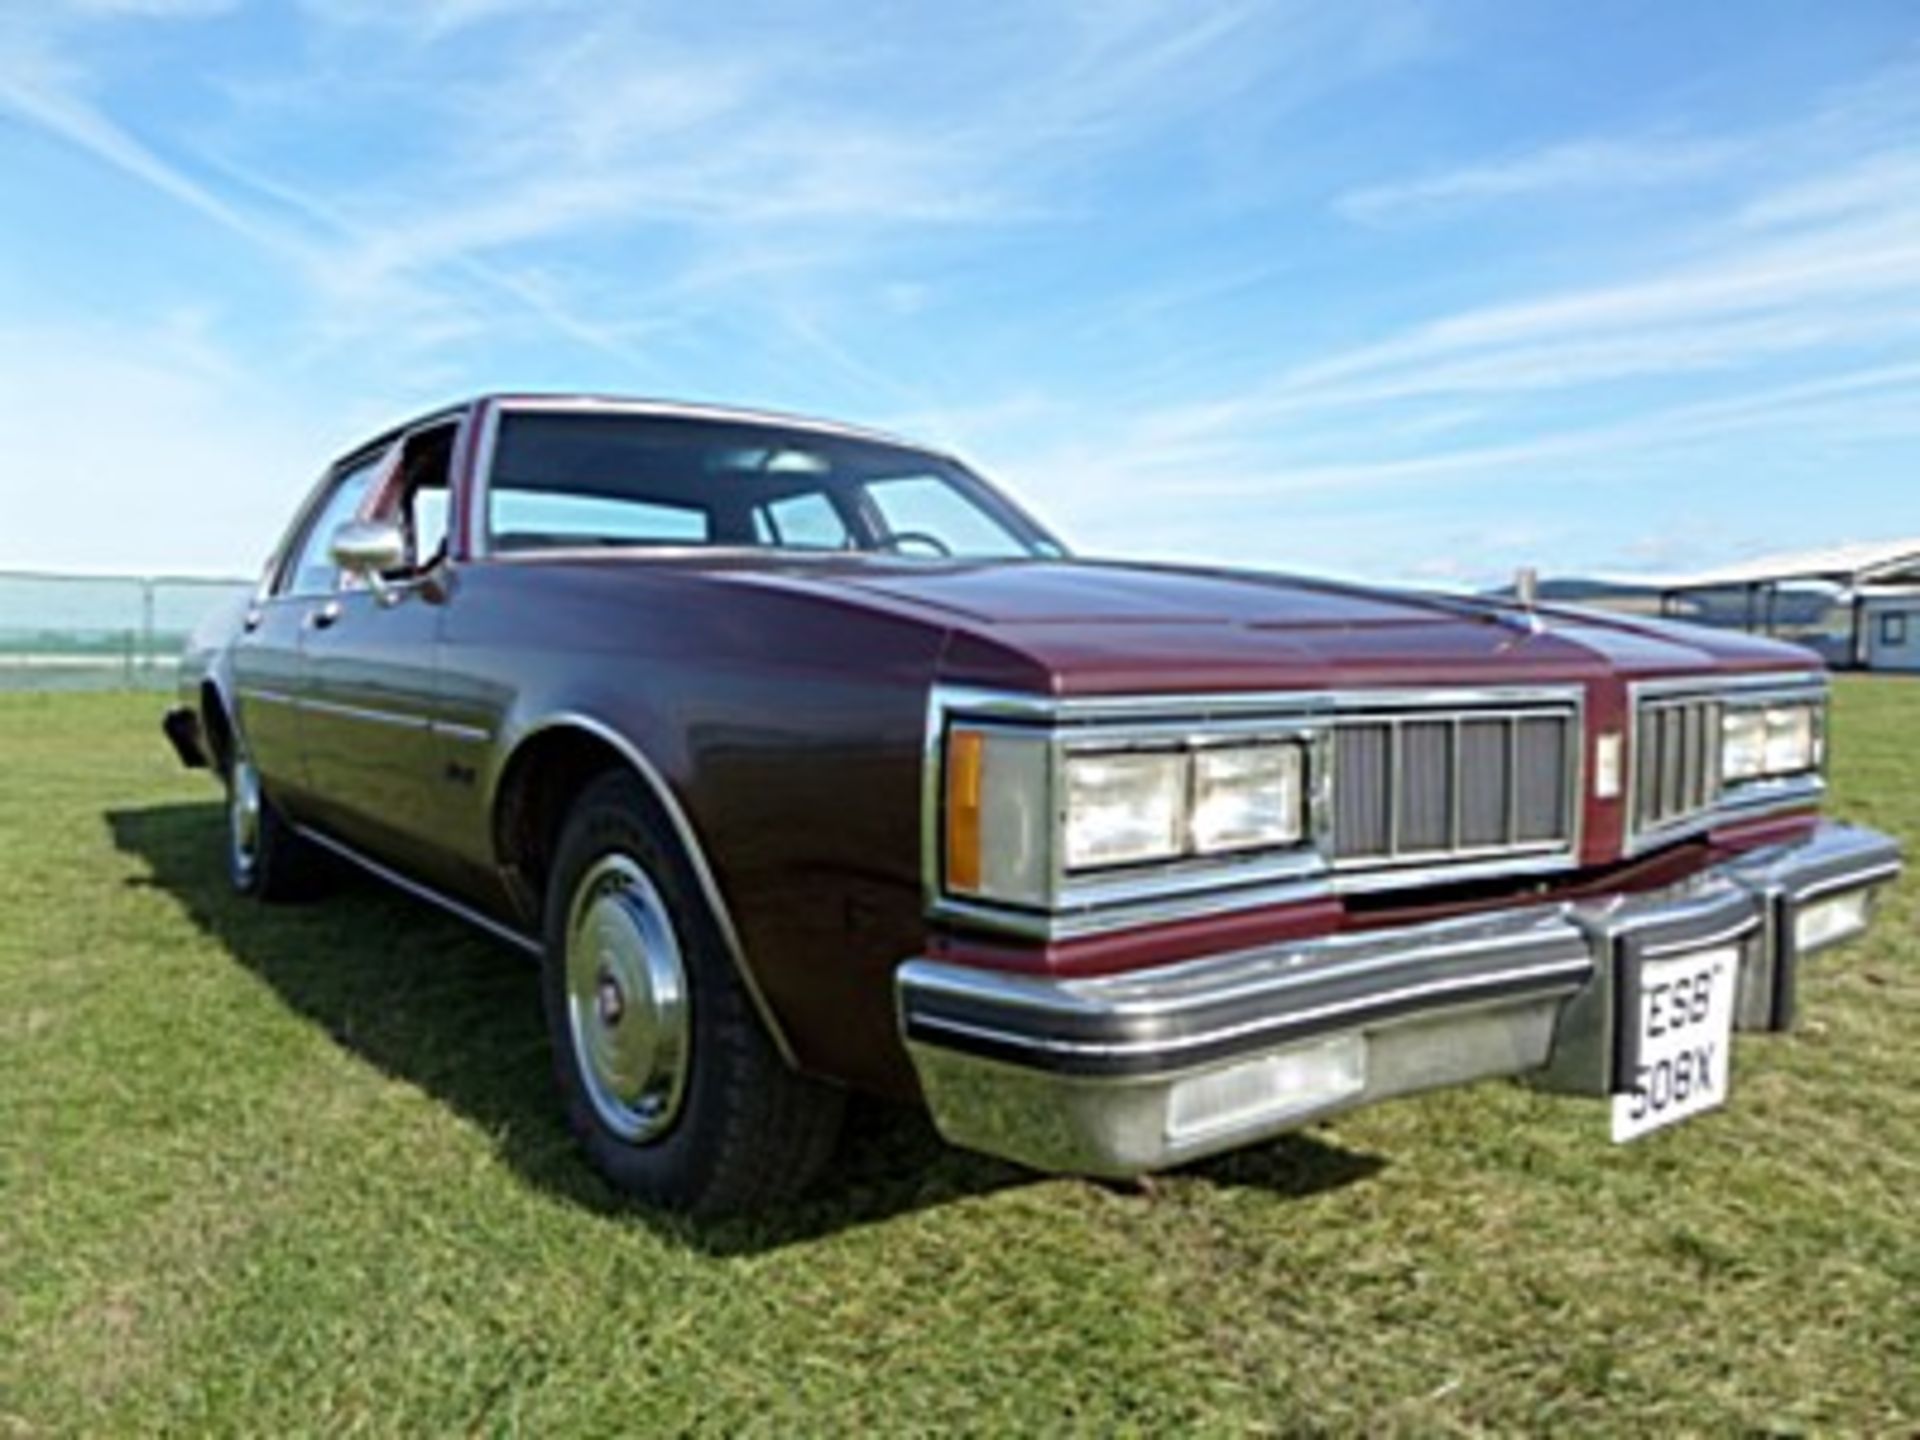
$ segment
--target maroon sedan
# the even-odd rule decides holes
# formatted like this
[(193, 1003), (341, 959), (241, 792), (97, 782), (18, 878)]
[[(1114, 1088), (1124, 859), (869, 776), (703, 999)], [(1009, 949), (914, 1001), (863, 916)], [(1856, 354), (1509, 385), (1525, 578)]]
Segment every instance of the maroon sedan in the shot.
[(385, 433), (333, 464), (295, 519), (245, 613), (195, 639), (168, 732), (187, 763), (211, 765), (227, 785), (232, 882), (267, 900), (309, 888), (326, 858), (344, 857), (540, 958), (559, 1092), (590, 1159), (617, 1185), (657, 1203), (715, 1213), (792, 1193), (828, 1159), (848, 1088), (922, 1099), (950, 1140), (1046, 1169), (1123, 1177), (1185, 1162), (1394, 1095), (1502, 1075), (1609, 1101), (1614, 1137), (1626, 1140), (1726, 1101), (1734, 1032), (1790, 1028), (1802, 960), (1862, 931), (1901, 857), (1885, 836), (1823, 820), (1827, 680), (1804, 650), (1644, 619), (1371, 589), (1261, 573), (1082, 560), (958, 460), (886, 436), (795, 418), (625, 400), (489, 396)]

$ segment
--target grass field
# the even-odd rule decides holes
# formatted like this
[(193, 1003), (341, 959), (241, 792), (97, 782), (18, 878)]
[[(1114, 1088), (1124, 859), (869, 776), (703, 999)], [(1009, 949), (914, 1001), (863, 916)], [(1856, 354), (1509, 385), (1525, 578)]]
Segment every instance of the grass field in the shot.
[[(416, 905), (357, 884), (322, 905), (268, 911), (229, 898), (219, 864), (221, 813), (209, 781), (174, 769), (157, 735), (154, 697), (1, 695), (0, 713), (0, 1434), (223, 1432), (989, 1431), (1686, 1429), (1911, 1433), (1920, 1425), (1920, 913), (1907, 880), (1870, 941), (1822, 961), (1804, 984), (1805, 1026), (1795, 1037), (1742, 1040), (1730, 1109), (1624, 1150), (1608, 1146), (1604, 1109), (1498, 1084), (1395, 1104), (1130, 1192), (1030, 1176), (941, 1146), (915, 1114), (862, 1108), (819, 1197), (776, 1219), (703, 1228), (625, 1211), (572, 1155), (549, 1096), (533, 973), (523, 962)], [(1844, 681), (1836, 721), (1838, 812), (1920, 841), (1920, 683)]]

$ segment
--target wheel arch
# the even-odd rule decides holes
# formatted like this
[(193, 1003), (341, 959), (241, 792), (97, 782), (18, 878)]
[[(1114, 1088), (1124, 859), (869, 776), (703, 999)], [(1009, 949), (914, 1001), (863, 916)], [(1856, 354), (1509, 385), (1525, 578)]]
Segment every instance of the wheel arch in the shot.
[(211, 676), (201, 679), (198, 691), (198, 704), (201, 726), (207, 745), (208, 759), (216, 776), (223, 778), (229, 776), (237, 731), (237, 720), (233, 708), (219, 684)]
[(796, 1067), (794, 1051), (748, 960), (728, 906), (692, 821), (657, 766), (618, 729), (588, 714), (569, 712), (548, 716), (521, 731), (499, 768), (487, 803), (495, 862), (534, 898), (543, 896), (549, 867), (568, 813), (589, 784), (607, 772), (622, 769), (639, 777), (652, 802), (651, 824), (674, 840), (712, 914), (731, 963), (778, 1052), (790, 1067)]

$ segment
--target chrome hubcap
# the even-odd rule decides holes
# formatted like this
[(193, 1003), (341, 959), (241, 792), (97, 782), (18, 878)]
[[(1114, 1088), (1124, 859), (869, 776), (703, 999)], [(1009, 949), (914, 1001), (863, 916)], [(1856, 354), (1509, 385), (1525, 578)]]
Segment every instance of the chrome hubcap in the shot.
[(258, 773), (247, 759), (235, 757), (231, 774), (228, 811), (231, 865), (236, 878), (242, 881), (250, 879), (257, 867), (260, 839), (262, 800)]
[(645, 1143), (666, 1132), (679, 1112), (690, 1051), (690, 1006), (683, 961), (669, 916), (657, 890), (636, 861), (623, 855), (609, 855), (594, 864), (580, 882), (570, 908), (565, 952), (569, 1029), (575, 1063), (597, 1115), (610, 1131), (632, 1143)]

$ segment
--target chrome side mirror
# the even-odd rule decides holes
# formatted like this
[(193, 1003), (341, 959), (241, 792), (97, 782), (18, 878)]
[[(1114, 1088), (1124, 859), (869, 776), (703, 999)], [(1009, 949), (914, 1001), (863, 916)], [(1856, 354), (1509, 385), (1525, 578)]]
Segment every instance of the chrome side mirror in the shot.
[(384, 574), (405, 567), (407, 560), (407, 543), (403, 530), (395, 522), (358, 520), (344, 523), (333, 533), (330, 543), (330, 557), (345, 572), (361, 577), (377, 592), (385, 593)]

